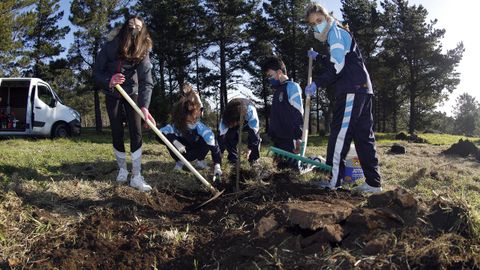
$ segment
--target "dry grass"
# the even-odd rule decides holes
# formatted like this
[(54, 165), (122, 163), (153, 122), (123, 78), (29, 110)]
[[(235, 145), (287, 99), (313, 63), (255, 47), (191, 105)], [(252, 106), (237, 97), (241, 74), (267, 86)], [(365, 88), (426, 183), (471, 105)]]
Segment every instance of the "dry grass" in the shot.
[[(8, 259), (11, 267), (17, 265), (24, 261), (28, 265), (32, 264), (26, 255), (40, 239), (75, 239), (74, 231), (77, 224), (82, 222), (89, 209), (78, 211), (78, 202), (101, 203), (116, 195), (122, 194), (130, 187), (120, 186), (115, 182), (116, 168), (108, 133), (100, 136), (95, 135), (69, 140), (41, 140), (17, 139), (0, 141), (0, 203), (0, 261)], [(433, 141), (438, 145), (401, 143), (407, 147), (407, 155), (393, 155), (388, 152), (393, 141), (391, 135), (381, 135), (378, 147), (384, 189), (391, 189), (398, 186), (406, 187), (421, 197), (427, 199), (447, 194), (451, 197), (465, 202), (471, 208), (472, 222), (471, 227), (479, 236), (480, 204), (480, 167), (478, 162), (470, 158), (447, 157), (440, 153), (450, 146), (444, 142), (451, 142), (453, 137), (426, 136), (429, 141)], [(189, 190), (195, 192), (203, 188), (189, 172), (172, 173), (173, 165), (165, 147), (147, 138), (144, 147), (144, 176), (156, 189)], [(193, 241), (189, 232), (189, 227), (183, 228), (169, 227), (160, 232), (145, 233), (145, 237), (152, 245), (160, 239), (165, 243), (176, 245)], [(311, 138), (307, 155), (323, 155), (326, 151), (325, 138)], [(221, 220), (226, 228), (243, 229), (244, 222), (233, 215), (227, 215)], [(262, 255), (269, 264), (282, 268), (282, 262), (276, 251), (268, 250)], [(456, 246), (429, 246), (419, 252), (428, 253), (432, 249), (450, 250), (463, 248), (460, 243)], [(114, 240), (117, 236), (113, 231), (98, 231), (101, 238)], [(270, 158), (265, 158), (260, 176), (272, 170)], [(300, 177), (299, 181), (308, 181), (320, 178), (323, 174), (308, 174)], [(347, 260), (349, 255), (340, 250), (333, 258), (337, 260)], [(248, 184), (252, 186), (263, 184), (253, 179)], [(201, 172), (211, 179), (211, 172), (208, 170)], [(224, 171), (228, 173), (230, 169), (228, 165), (224, 165)], [(445, 239), (452, 243), (454, 239)], [(456, 260), (448, 257), (444, 260)], [(262, 155), (267, 153), (263, 148)], [(249, 168), (245, 162), (244, 168)]]

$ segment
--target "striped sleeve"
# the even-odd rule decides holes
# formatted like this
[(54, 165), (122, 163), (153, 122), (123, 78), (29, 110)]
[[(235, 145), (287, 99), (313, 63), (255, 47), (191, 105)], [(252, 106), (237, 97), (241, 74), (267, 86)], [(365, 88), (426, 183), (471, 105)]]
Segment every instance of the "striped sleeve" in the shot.
[(350, 35), (343, 29), (334, 24), (329, 32), (328, 37), (328, 42), (330, 49), (330, 60), (334, 65), (336, 73), (337, 75), (342, 71), (345, 64), (345, 55), (349, 52), (351, 43), (352, 43), (352, 39)]
[(228, 131), (229, 128), (226, 126), (223, 120), (223, 117), (220, 121), (219, 127), (219, 131), (220, 135), (221, 136), (225, 135)]
[(302, 95), (302, 91), (300, 87), (297, 83), (289, 81), (287, 87), (287, 91), (289, 103), (303, 115), (303, 106)]
[(200, 122), (199, 121), (196, 127), (197, 131), (197, 132), (204, 140), (207, 144), (211, 146), (215, 146), (216, 145), (215, 138), (213, 131), (208, 127), (204, 124)]
[(248, 105), (247, 108), (247, 115), (246, 120), (249, 127), (255, 131), (255, 133), (258, 133), (259, 129), (259, 121), (257, 112), (256, 108), (252, 105)]
[(172, 125), (169, 124), (165, 126), (160, 129), (160, 131), (164, 134), (175, 134), (177, 133), (175, 129)]

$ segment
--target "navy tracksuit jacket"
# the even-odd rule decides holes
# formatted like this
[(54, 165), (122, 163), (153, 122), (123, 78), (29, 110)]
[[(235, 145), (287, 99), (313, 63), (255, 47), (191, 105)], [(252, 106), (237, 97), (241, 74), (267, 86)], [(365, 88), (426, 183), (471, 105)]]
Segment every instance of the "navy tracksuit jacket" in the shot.
[(360, 52), (351, 34), (333, 22), (328, 34), (327, 40), (330, 51), (330, 59), (323, 58), (323, 64), (327, 69), (314, 80), (317, 86), (322, 88), (332, 84), (336, 87), (334, 110), (327, 152), (327, 164), (332, 165), (332, 181), (339, 187), (344, 176), (345, 166), (345, 158), (353, 139), (357, 153), (368, 185), (375, 187), (380, 187), (381, 183), (373, 129), (372, 103), (373, 91), (369, 75), (366, 69)]
[[(211, 152), (212, 161), (216, 164), (221, 164), (221, 158), (219, 146), (216, 142), (214, 134), (211, 129), (201, 122), (198, 121), (193, 128), (189, 129), (186, 134), (181, 134), (181, 132), (172, 125), (167, 125), (161, 128), (160, 130), (172, 144), (175, 139), (186, 147), (186, 151), (183, 155), (188, 161), (199, 160), (204, 160), (209, 151)], [(169, 149), (170, 154), (175, 161), (179, 160), (175, 154)]]
[(273, 142), (275, 147), (279, 148), (286, 151), (293, 152), (294, 148), (294, 140), (301, 139), (302, 135), (303, 121), (303, 113), (302, 90), (298, 84), (290, 80), (288, 80), (275, 87), (275, 91), (273, 95), (270, 118), (269, 135)]
[[(251, 152), (249, 156), (249, 162), (253, 162), (259, 158), (259, 152), (261, 141), (259, 130), (259, 120), (258, 116), (257, 111), (253, 104), (250, 100), (246, 99), (240, 99), (246, 108), (246, 114), (244, 123), (242, 126), (242, 131), (246, 131), (248, 134), (248, 147)], [(224, 150), (227, 150), (228, 154), (228, 161), (231, 163), (235, 163), (238, 158), (238, 154), (237, 147), (239, 136), (239, 127), (228, 128), (224, 123), (223, 117), (220, 122), (219, 129), (219, 142), (220, 148), (222, 155)]]

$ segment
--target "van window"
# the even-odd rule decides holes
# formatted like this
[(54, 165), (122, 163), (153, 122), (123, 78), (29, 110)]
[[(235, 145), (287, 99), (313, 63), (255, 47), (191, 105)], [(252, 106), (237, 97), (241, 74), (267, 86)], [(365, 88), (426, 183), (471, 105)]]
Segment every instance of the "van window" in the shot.
[(50, 106), (52, 106), (54, 103), (54, 98), (49, 88), (43, 85), (38, 85), (38, 95), (39, 99), (43, 101), (46, 104)]

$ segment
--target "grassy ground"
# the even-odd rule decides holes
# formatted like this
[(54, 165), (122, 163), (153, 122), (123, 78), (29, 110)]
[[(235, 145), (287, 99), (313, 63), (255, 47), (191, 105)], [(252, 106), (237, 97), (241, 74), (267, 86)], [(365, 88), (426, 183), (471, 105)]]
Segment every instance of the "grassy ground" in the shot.
[[(79, 137), (71, 139), (52, 140), (48, 139), (16, 139), (0, 140), (0, 203), (0, 261), (4, 258), (19, 258), (28, 251), (32, 243), (51, 234), (57, 235), (64, 234), (71, 225), (79, 222), (83, 217), (75, 208), (69, 207), (69, 201), (84, 200), (101, 203), (120, 190), (114, 180), (117, 172), (113, 157), (109, 131), (99, 135), (87, 130)], [(398, 186), (406, 187), (422, 198), (428, 199), (439, 195), (453, 197), (468, 203), (476, 220), (480, 220), (480, 167), (478, 162), (472, 158), (448, 157), (440, 153), (461, 138), (460, 136), (429, 134), (419, 135), (428, 140), (429, 144), (418, 144), (396, 141), (394, 134), (377, 134), (378, 144), (377, 148), (380, 160), (381, 172), (385, 189), (392, 189)], [(148, 133), (144, 138), (143, 174), (149, 183), (158, 188), (167, 188), (172, 186), (178, 189), (195, 191), (203, 187), (188, 173), (173, 173), (172, 169), (174, 165), (164, 146), (160, 145)], [(325, 155), (327, 138), (311, 136), (307, 155)], [(36, 216), (34, 206), (46, 204), (52, 207), (56, 222), (43, 221)], [(407, 147), (407, 155), (392, 155), (388, 153), (392, 143), (399, 143)], [(318, 174), (309, 174), (298, 178), (302, 182), (323, 176)], [(209, 169), (202, 173), (210, 179), (211, 173)], [(480, 138), (469, 138), (479, 146)], [(223, 165), (224, 171), (228, 172), (228, 165)], [(266, 146), (261, 153), (266, 156)], [(16, 265), (14, 260), (10, 265)]]

